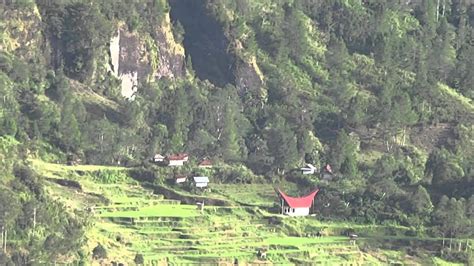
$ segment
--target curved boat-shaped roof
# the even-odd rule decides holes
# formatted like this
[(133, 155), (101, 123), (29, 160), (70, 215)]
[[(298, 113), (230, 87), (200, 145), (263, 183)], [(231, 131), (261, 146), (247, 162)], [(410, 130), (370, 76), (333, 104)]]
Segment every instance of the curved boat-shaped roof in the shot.
[(279, 189), (278, 188), (278, 192), (291, 208), (310, 208), (315, 197), (319, 191), (319, 189), (316, 189), (312, 192), (302, 197), (292, 197), (287, 195)]

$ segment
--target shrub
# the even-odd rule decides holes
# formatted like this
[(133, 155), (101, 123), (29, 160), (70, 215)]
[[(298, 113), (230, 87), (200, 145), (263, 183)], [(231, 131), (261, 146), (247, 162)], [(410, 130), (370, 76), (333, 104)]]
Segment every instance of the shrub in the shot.
[(144, 264), (144, 258), (142, 254), (136, 254), (135, 259), (134, 257), (134, 261), (137, 265), (141, 265)]
[(120, 182), (124, 181), (128, 178), (127, 174), (122, 171), (108, 170), (100, 170), (98, 171), (97, 171), (95, 176), (94, 179), (99, 182), (105, 184), (111, 184)]
[(107, 252), (105, 248), (100, 244), (99, 244), (92, 250), (93, 259), (103, 259), (107, 258)]

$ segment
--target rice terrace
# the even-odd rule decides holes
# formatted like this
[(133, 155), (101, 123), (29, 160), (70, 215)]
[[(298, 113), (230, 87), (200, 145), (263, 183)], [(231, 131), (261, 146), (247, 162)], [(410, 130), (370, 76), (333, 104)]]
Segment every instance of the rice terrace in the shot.
[[(70, 166), (47, 163), (33, 159), (32, 164), (38, 172), (49, 178), (48, 191), (71, 211), (87, 211), (92, 225), (87, 233), (87, 244), (92, 251), (99, 244), (107, 250), (107, 259), (98, 259), (99, 263), (132, 263), (138, 253), (146, 265), (164, 265), (168, 264), (187, 265), (193, 264), (208, 265), (231, 265), (238, 263), (243, 265), (282, 264), (353, 265), (371, 265), (425, 263), (398, 250), (398, 246), (427, 244), (435, 250), (445, 242), (453, 240), (424, 237), (410, 237), (410, 228), (400, 226), (368, 225), (348, 223), (327, 222), (316, 213), (305, 217), (291, 217), (280, 214), (279, 199), (273, 186), (284, 186), (294, 194), (298, 189), (295, 184), (287, 182), (279, 184), (212, 184), (210, 191), (193, 194), (164, 180), (152, 182), (138, 181), (132, 178), (132, 168), (81, 165)], [(473, 240), (455, 238), (453, 246), (472, 251)], [(174, 198), (166, 198), (156, 191), (173, 191)], [(442, 259), (426, 258), (426, 262), (434, 263)], [(189, 204), (189, 198), (204, 205)], [(205, 202), (217, 202), (219, 205), (209, 205)], [(66, 180), (76, 185), (72, 187)]]

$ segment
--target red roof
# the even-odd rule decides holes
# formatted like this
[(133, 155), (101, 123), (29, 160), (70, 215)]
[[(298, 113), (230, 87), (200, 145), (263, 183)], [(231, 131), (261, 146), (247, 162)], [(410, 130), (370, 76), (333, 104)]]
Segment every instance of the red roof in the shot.
[(307, 208), (311, 207), (313, 201), (316, 195), (319, 191), (319, 189), (317, 189), (305, 196), (301, 197), (292, 197), (287, 195), (279, 189), (278, 190), (278, 191), (281, 196), (287, 203), (291, 208)]
[(211, 161), (206, 159), (206, 160), (201, 161), (199, 164), (199, 166), (212, 166), (212, 162)]
[(186, 160), (188, 156), (188, 154), (184, 153), (180, 153), (178, 154), (168, 155), (167, 158), (169, 160)]

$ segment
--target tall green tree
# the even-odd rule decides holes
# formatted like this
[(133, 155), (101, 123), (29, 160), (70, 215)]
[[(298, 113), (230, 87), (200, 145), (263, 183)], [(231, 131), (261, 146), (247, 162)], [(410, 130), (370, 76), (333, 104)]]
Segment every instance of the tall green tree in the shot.
[(271, 120), (269, 127), (266, 133), (266, 138), (269, 151), (273, 155), (274, 159), (274, 164), (276, 168), (277, 172), (283, 172), (296, 164), (300, 159), (298, 156), (296, 135), (291, 128), (284, 118), (276, 114)]
[(337, 137), (335, 141), (330, 147), (328, 163), (332, 166), (335, 171), (339, 171), (346, 177), (351, 177), (353, 178), (358, 176), (357, 155), (358, 145), (357, 141), (353, 139), (347, 134), (345, 130), (341, 130), (337, 135)]
[(66, 151), (71, 152), (76, 152), (81, 145), (81, 131), (79, 127), (79, 124), (76, 118), (75, 114), (75, 110), (73, 109), (74, 105), (74, 101), (70, 98), (65, 100), (63, 104), (64, 107), (61, 117), (60, 123), (58, 128), (60, 141), (64, 147)]
[(224, 126), (222, 130), (222, 133), (219, 140), (221, 147), (224, 160), (229, 161), (240, 161), (243, 159), (240, 150), (239, 140), (241, 139), (238, 133), (235, 118), (234, 118), (236, 110), (228, 104), (226, 107), (224, 119)]

